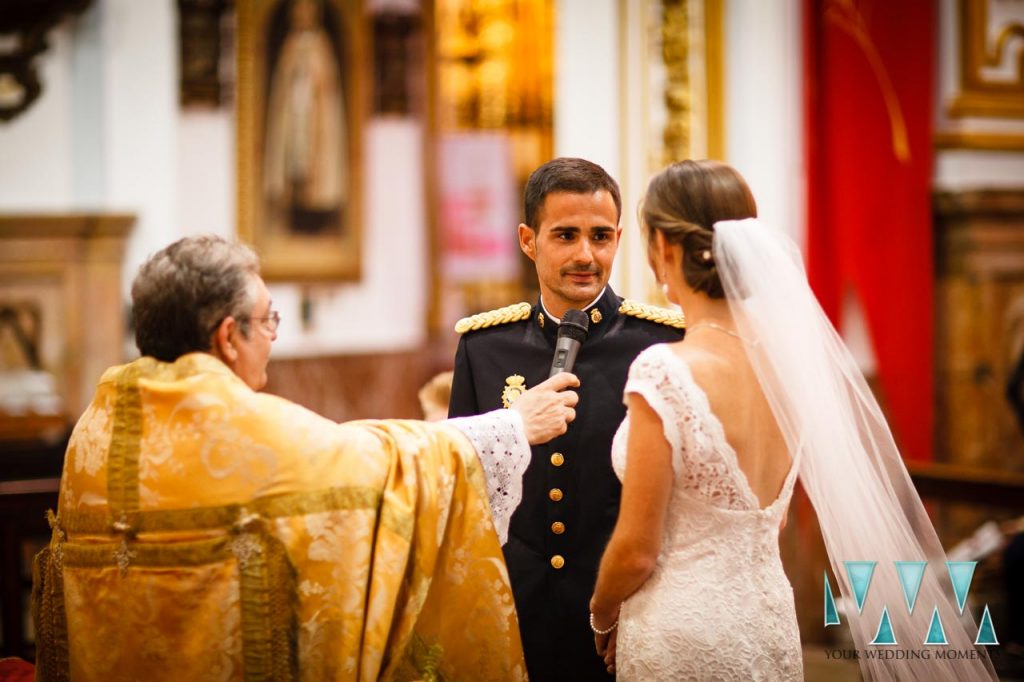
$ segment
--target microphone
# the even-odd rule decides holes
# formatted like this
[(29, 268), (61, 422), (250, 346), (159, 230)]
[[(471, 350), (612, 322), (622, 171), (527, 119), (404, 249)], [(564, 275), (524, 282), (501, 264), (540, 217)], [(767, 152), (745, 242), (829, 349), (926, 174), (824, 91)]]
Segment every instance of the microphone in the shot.
[(549, 378), (561, 372), (572, 372), (573, 367), (581, 345), (588, 335), (589, 318), (582, 310), (570, 309), (564, 315), (558, 328), (555, 353), (549, 374)]

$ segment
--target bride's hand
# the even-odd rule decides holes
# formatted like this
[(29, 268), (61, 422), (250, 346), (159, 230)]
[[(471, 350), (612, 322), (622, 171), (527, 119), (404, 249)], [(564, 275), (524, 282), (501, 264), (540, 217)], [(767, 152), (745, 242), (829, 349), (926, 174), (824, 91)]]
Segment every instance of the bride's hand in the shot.
[[(604, 661), (607, 668), (608, 673), (614, 675), (616, 671), (616, 662), (617, 640), (618, 628), (607, 635), (603, 636), (606, 641), (603, 654)], [(598, 653), (601, 653), (600, 648)]]

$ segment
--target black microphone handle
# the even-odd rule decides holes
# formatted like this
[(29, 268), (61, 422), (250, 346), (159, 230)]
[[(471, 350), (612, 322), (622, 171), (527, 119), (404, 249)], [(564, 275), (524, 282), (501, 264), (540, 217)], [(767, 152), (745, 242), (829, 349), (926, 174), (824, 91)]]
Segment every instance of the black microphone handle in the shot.
[(549, 374), (549, 378), (561, 372), (572, 372), (577, 355), (581, 346), (581, 342), (568, 336), (559, 336), (557, 340), (554, 357)]

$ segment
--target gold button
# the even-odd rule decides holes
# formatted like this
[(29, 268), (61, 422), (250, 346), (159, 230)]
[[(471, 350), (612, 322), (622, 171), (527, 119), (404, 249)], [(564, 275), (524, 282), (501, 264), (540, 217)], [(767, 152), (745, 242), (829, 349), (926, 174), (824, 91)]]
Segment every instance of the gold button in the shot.
[(563, 494), (561, 490), (557, 488), (552, 488), (549, 492), (549, 498), (553, 501), (558, 502), (563, 498)]
[(564, 456), (560, 453), (556, 452), (551, 455), (550, 459), (552, 466), (558, 467), (562, 466), (564, 462)]
[(559, 535), (565, 533), (565, 527), (564, 523), (557, 521), (551, 524), (551, 531), (555, 534)]
[(551, 557), (550, 562), (553, 568), (558, 569), (562, 569), (565, 563), (564, 558), (560, 555), (555, 555)]

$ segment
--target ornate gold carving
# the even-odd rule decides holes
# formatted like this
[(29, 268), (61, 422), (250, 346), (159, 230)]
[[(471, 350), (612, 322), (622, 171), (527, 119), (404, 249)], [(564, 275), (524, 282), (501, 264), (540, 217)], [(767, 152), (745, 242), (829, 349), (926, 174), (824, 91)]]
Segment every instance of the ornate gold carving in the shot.
[(688, 0), (663, 0), (661, 33), (662, 43), (662, 55), (666, 71), (666, 80), (664, 96), (667, 118), (663, 134), (663, 145), (662, 166), (690, 157), (691, 132), (690, 128), (691, 104), (691, 86), (689, 72), (689, 35)]
[(618, 313), (666, 325), (673, 328), (682, 329), (686, 328), (685, 316), (681, 313), (668, 309), (654, 306), (629, 299), (625, 299), (620, 306)]
[[(657, 2), (661, 12), (660, 40), (662, 62), (665, 68), (665, 82), (663, 96), (666, 120), (662, 135), (661, 154), (651, 157), (659, 161), (658, 167), (692, 157), (696, 154), (709, 158), (722, 158), (724, 154), (724, 121), (723, 108), (724, 74), (723, 45), (724, 0), (661, 0)], [(695, 149), (692, 128), (695, 124), (702, 129), (707, 147)], [(703, 84), (703, 90), (695, 90), (692, 76), (697, 73), (696, 81)], [(702, 16), (703, 22), (691, 25), (692, 16)], [(692, 35), (699, 36), (696, 43), (691, 44)], [(702, 64), (700, 74), (694, 64)], [(697, 8), (695, 15), (691, 8)]]
[(440, 72), (440, 123), (444, 130), (519, 128), (549, 137), (552, 124), (554, 55), (554, 13), (551, 3), (540, 0), (515, 0), (507, 2), (475, 2), (471, 0), (438, 0), (435, 4), (438, 67)]
[(530, 316), (531, 310), (531, 304), (524, 302), (515, 304), (463, 318), (456, 323), (455, 330), (459, 334), (502, 324), (524, 320)]
[(525, 383), (525, 378), (519, 375), (512, 375), (506, 378), (506, 385), (503, 390), (501, 398), (504, 407), (509, 408), (515, 400), (527, 390)]
[(901, 106), (893, 84), (883, 61), (871, 37), (868, 24), (855, 3), (851, 0), (830, 0), (825, 9), (825, 19), (849, 35), (863, 52), (878, 83), (890, 120), (893, 153), (901, 163), (908, 164), (911, 158), (907, 129)]
[[(1024, 47), (1011, 38), (1024, 38), (1024, 17), (1019, 16), (1000, 27), (999, 33), (993, 41), (989, 40), (988, 6), (992, 0), (960, 0), (960, 91), (948, 107), (948, 114), (952, 117), (976, 116), (1004, 118), (1024, 118)], [(998, 80), (986, 75), (984, 69), (995, 67), (1009, 62), (1016, 68), (1011, 80)], [(1008, 52), (1015, 44), (1017, 48), (1016, 56)]]

